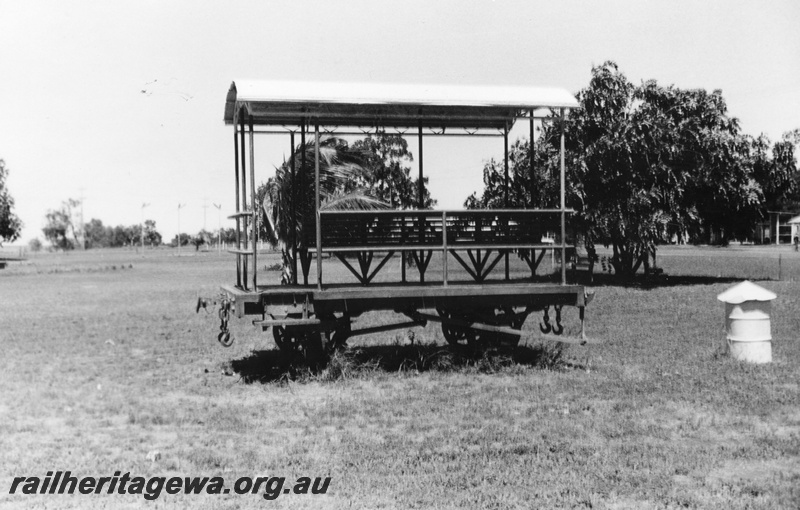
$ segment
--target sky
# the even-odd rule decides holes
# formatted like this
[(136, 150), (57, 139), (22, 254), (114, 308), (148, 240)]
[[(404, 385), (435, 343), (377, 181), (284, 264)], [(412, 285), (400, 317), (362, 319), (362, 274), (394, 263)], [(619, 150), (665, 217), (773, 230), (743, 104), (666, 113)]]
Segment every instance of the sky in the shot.
[[(232, 128), (223, 124), (224, 98), (232, 81), (245, 79), (549, 86), (576, 92), (588, 85), (592, 66), (612, 59), (633, 84), (655, 78), (660, 84), (688, 88), (721, 89), (731, 115), (739, 119), (743, 132), (778, 139), (782, 133), (800, 127), (800, 1), (752, 1), (490, 1), (236, 1), (156, 0), (74, 1), (0, 0), (0, 155), (10, 172), (7, 184), (24, 227), (20, 244), (41, 236), (46, 212), (69, 198), (83, 198), (85, 220), (99, 218), (107, 225), (129, 225), (153, 218), (166, 241), (180, 230), (191, 233), (233, 224), (223, 218), (234, 211)], [(480, 190), (482, 165), (490, 158), (503, 158), (502, 138), (425, 139), (425, 169), (432, 195), (442, 208), (460, 208), (468, 194)], [(256, 180), (267, 180), (289, 149), (288, 137), (264, 137), (257, 147)], [(512, 139), (526, 136), (526, 129), (512, 130)]]

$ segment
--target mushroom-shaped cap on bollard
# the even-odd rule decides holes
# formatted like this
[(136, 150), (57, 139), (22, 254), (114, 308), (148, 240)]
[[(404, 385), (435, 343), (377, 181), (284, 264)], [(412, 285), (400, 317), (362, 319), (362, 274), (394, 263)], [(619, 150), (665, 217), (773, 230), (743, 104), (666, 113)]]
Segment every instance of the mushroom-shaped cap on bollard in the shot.
[(717, 296), (717, 300), (731, 304), (739, 304), (750, 301), (770, 301), (777, 298), (776, 294), (747, 280), (734, 286)]

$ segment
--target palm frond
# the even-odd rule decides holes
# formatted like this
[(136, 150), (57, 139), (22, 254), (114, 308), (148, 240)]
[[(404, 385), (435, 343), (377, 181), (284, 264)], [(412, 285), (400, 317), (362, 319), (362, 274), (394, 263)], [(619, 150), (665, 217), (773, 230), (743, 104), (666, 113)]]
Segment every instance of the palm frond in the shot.
[(279, 238), (279, 224), (280, 218), (277, 213), (275, 205), (272, 198), (269, 193), (267, 193), (262, 204), (262, 209), (264, 230), (267, 236), (267, 241), (274, 247), (278, 244)]
[(327, 198), (325, 202), (321, 205), (321, 210), (351, 211), (386, 210), (391, 208), (390, 204), (369, 195), (362, 190), (358, 190), (350, 193), (337, 193)]
[[(315, 229), (315, 158), (316, 148), (313, 140), (304, 144), (299, 144), (288, 158), (275, 171), (275, 175), (262, 185), (262, 232), (273, 247), (282, 249), (284, 261), (284, 271), (291, 271), (290, 266), (296, 263), (292, 258), (292, 245), (302, 249)], [(352, 190), (365, 180), (364, 155), (361, 150), (352, 149), (344, 139), (328, 136), (320, 139), (319, 156), (319, 187), (321, 208), (329, 210), (375, 210), (386, 209), (391, 207), (360, 189)]]

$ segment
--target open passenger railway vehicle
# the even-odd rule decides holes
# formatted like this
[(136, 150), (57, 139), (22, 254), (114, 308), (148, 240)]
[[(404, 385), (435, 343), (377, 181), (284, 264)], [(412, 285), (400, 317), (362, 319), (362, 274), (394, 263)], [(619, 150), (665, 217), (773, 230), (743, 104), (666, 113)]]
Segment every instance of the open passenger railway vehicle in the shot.
[[(219, 341), (228, 347), (234, 340), (227, 324), (231, 318), (245, 319), (264, 331), (271, 329), (275, 343), (282, 351), (329, 352), (353, 336), (440, 322), (444, 338), (451, 344), (483, 345), (495, 343), (515, 344), (524, 336), (545, 334), (552, 340), (583, 344), (587, 342), (584, 328), (585, 308), (592, 296), (582, 285), (567, 283), (567, 265), (575, 246), (567, 244), (567, 216), (575, 212), (565, 206), (564, 111), (578, 106), (575, 97), (566, 90), (530, 87), (449, 86), (249, 81), (232, 82), (225, 103), (224, 122), (233, 127), (233, 144), (236, 210), (235, 214), (237, 246), (229, 251), (236, 256), (236, 282), (222, 286), (218, 299), (198, 299), (197, 310), (217, 304), (220, 321)], [(508, 206), (509, 132), (516, 121), (528, 121), (533, 143), (535, 121), (560, 123), (560, 206), (554, 209), (448, 210), (424, 210), (423, 142), (430, 136), (497, 137), (504, 141), (505, 200)], [(417, 137), (418, 208), (411, 210), (328, 210), (320, 205), (320, 133), (340, 135), (398, 134)], [(293, 229), (287, 241), (289, 282), (265, 283), (259, 270), (259, 215), (266, 214), (256, 195), (254, 138), (269, 135), (286, 139), (294, 152), (295, 137), (299, 135), (304, 159), (309, 136), (314, 147), (314, 182), (303, 182), (304, 171), (295, 176), (295, 157), (291, 157), (292, 190), (314, 186), (314, 204), (292, 198), (292, 217), (305, 217), (307, 228)], [(406, 317), (396, 324), (357, 328), (357, 317), (368, 311), (391, 311)], [(576, 307), (581, 329), (575, 335), (564, 335), (562, 308)], [(560, 274), (536, 275), (547, 252), (560, 263)], [(332, 264), (342, 264), (348, 271), (348, 281), (336, 281), (328, 276)], [(537, 331), (521, 331), (525, 320), (533, 312), (543, 313)], [(525, 262), (523, 272), (510, 270), (509, 255)], [(441, 268), (426, 275), (432, 258), (440, 260)], [(298, 281), (298, 260), (303, 278)]]

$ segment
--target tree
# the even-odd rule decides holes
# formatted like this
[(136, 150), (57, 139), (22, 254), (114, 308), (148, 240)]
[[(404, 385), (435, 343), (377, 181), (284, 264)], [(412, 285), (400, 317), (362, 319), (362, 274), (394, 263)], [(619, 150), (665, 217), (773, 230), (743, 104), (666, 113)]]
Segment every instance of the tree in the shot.
[(74, 248), (74, 244), (69, 233), (71, 227), (69, 215), (62, 209), (48, 211), (46, 215), (46, 225), (42, 230), (45, 237), (51, 244), (55, 248), (66, 250), (70, 250)]
[[(180, 233), (180, 246), (186, 246), (193, 241), (193, 237), (186, 233)], [(170, 245), (172, 247), (178, 247), (178, 235), (176, 234), (174, 238), (171, 240)]]
[(220, 232), (220, 238), (221, 242), (228, 244), (232, 244), (236, 243), (236, 230), (233, 228), (222, 228)]
[(151, 246), (158, 246), (162, 244), (162, 235), (157, 231), (156, 226), (156, 221), (148, 219), (144, 223), (144, 238), (145, 242)]
[(123, 228), (128, 238), (126, 244), (128, 244), (132, 247), (137, 246), (141, 246), (143, 229), (141, 224), (135, 224)]
[(535, 145), (534, 170), (530, 168), (530, 142), (516, 142), (509, 152), (509, 198), (505, 203), (503, 165), (491, 160), (484, 169), (484, 190), (480, 196), (473, 194), (464, 205), (468, 207), (558, 207), (560, 137), (562, 126), (566, 132), (567, 183), (566, 204), (577, 211), (571, 218), (572, 228), (581, 234), (590, 252), (597, 243), (612, 247), (615, 274), (630, 278), (643, 264), (646, 272), (659, 244), (673, 238), (725, 242), (749, 235), (764, 196), (759, 180), (754, 177), (753, 162), (761, 159), (765, 168), (764, 181), (775, 181), (775, 175), (784, 176), (778, 189), (785, 191), (785, 175), (792, 166), (787, 147), (781, 146), (772, 159), (758, 154), (766, 151), (767, 143), (753, 143), (740, 132), (737, 120), (728, 116), (725, 102), (720, 91), (683, 90), (673, 86), (664, 87), (651, 80), (634, 87), (612, 61), (594, 68), (589, 86), (576, 95), (581, 107), (570, 112), (563, 125), (554, 114)]
[[(474, 193), (465, 200), (464, 206), (469, 209), (501, 209), (506, 207), (517, 208), (535, 207), (540, 208), (554, 208), (559, 206), (560, 180), (558, 176), (558, 148), (549, 143), (535, 143), (533, 172), (531, 172), (530, 140), (516, 140), (509, 149), (509, 179), (507, 200), (505, 193), (505, 174), (504, 163), (491, 159), (484, 165), (483, 176), (484, 187), (480, 195)], [(567, 195), (574, 194), (573, 182), (568, 182)]]
[(110, 238), (108, 228), (104, 226), (102, 221), (93, 217), (84, 227), (84, 232), (87, 248), (95, 248), (106, 247), (110, 245)]
[(22, 227), (22, 223), (13, 211), (14, 205), (14, 201), (7, 188), (6, 183), (9, 171), (6, 167), (4, 160), (0, 159), (0, 247), (3, 241), (12, 242), (19, 238)]
[(689, 90), (659, 86), (652, 80), (637, 88), (634, 98), (642, 102), (636, 112), (634, 123), (641, 134), (636, 151), (643, 160), (638, 163), (652, 172), (661, 197), (670, 199), (661, 204), (675, 234), (685, 233), (692, 240), (725, 244), (734, 238), (742, 238), (749, 235), (763, 195), (758, 183), (754, 180), (749, 138), (740, 132), (737, 119), (729, 117), (721, 91)]
[(29, 249), (33, 252), (37, 252), (41, 251), (42, 247), (42, 243), (38, 238), (34, 238), (29, 241), (28, 245)]
[[(315, 180), (315, 143), (299, 144), (287, 160), (277, 169), (275, 175), (257, 189), (257, 203), (261, 204), (264, 213), (260, 220), (259, 229), (263, 237), (282, 252), (282, 283), (296, 283), (297, 255), (302, 255), (307, 247), (312, 245), (316, 227)], [(368, 190), (349, 188), (352, 181), (366, 180), (363, 153), (352, 149), (344, 139), (328, 137), (321, 140), (319, 150), (320, 199), (322, 208), (335, 209), (369, 209), (388, 208), (387, 204), (371, 196)]]
[(636, 263), (652, 251), (667, 220), (660, 214), (663, 210), (657, 202), (658, 195), (651, 174), (635, 155), (636, 129), (633, 104), (635, 87), (619, 72), (615, 64), (607, 62), (604, 66), (593, 68), (590, 86), (578, 94), (579, 112), (571, 112), (569, 137), (572, 169), (583, 186), (577, 205), (587, 233), (588, 244), (599, 243), (613, 246), (614, 254), (612, 261), (616, 273), (628, 275), (636, 272)]
[[(557, 208), (560, 204), (559, 154), (557, 145), (539, 142), (534, 145), (534, 164), (531, 172), (530, 140), (516, 140), (509, 149), (508, 195), (506, 198), (505, 173), (504, 162), (492, 159), (485, 164), (483, 172), (484, 187), (480, 195), (474, 193), (465, 200), (464, 207), (468, 209), (540, 208)], [(555, 215), (542, 215), (536, 219), (543, 232), (560, 233), (560, 218)], [(574, 181), (567, 180), (567, 197), (575, 196)]]
[(141, 242), (141, 226), (138, 224), (128, 226), (118, 225), (115, 227), (106, 227), (107, 246), (112, 247), (116, 247), (135, 246)]
[(59, 209), (49, 210), (46, 216), (46, 225), (43, 229), (43, 234), (53, 247), (64, 250), (70, 250), (75, 248), (79, 243), (78, 234), (72, 220), (73, 214), (73, 210), (80, 205), (80, 201), (73, 199), (69, 199), (63, 203)]
[[(410, 164), (413, 160), (413, 155), (408, 149), (408, 142), (401, 136), (380, 132), (376, 135), (371, 135), (352, 144), (352, 150), (362, 153), (363, 163), (365, 171), (346, 185), (346, 192), (361, 188), (369, 190), (374, 197), (388, 204), (395, 209), (410, 209), (418, 207), (418, 179), (414, 180), (410, 175)], [(432, 198), (427, 186), (428, 178), (423, 176), (424, 191), (423, 200), (423, 208), (428, 209), (432, 208), (436, 203)]]
[(763, 135), (751, 140), (754, 174), (754, 178), (761, 187), (764, 197), (764, 201), (762, 205), (762, 217), (766, 217), (766, 211), (793, 211), (800, 208), (800, 171), (797, 166), (796, 148), (800, 145), (800, 129), (784, 133), (781, 139), (773, 145), (770, 153), (770, 140)]
[(210, 246), (211, 244), (211, 238), (212, 234), (204, 230), (200, 230), (197, 235), (193, 237), (191, 242), (195, 245), (196, 251), (199, 251), (200, 247), (205, 245)]
[(130, 236), (128, 230), (123, 225), (118, 225), (111, 230), (109, 238), (110, 239), (109, 246), (116, 247), (122, 247), (127, 245), (130, 240)]
[(662, 87), (652, 80), (635, 88), (611, 61), (593, 69), (589, 87), (577, 95), (582, 108), (571, 111), (567, 124), (571, 169), (578, 184), (576, 200), (570, 205), (576, 208), (589, 243), (601, 243), (614, 249), (612, 263), (616, 273), (624, 277), (633, 275), (643, 262), (647, 271), (650, 256), (655, 256), (656, 246), (674, 235), (699, 236), (702, 232), (716, 233), (723, 243), (743, 231), (741, 225), (750, 225), (762, 198), (760, 187), (752, 177), (747, 140), (740, 132), (737, 120), (729, 117), (720, 91), (684, 90), (674, 87)]

